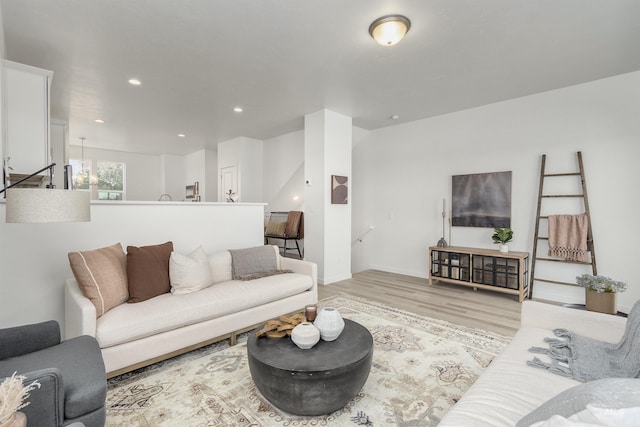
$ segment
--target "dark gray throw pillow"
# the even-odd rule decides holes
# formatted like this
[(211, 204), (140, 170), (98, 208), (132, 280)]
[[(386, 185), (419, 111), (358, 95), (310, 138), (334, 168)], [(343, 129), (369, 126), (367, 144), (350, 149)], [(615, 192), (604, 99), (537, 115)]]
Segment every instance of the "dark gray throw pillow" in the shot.
[(573, 387), (560, 393), (543, 404), (524, 417), (517, 423), (516, 427), (527, 427), (535, 423), (547, 420), (555, 414), (567, 418), (584, 410), (588, 404), (597, 407), (613, 409), (620, 409), (640, 406), (640, 379), (632, 378), (606, 378), (581, 384)]

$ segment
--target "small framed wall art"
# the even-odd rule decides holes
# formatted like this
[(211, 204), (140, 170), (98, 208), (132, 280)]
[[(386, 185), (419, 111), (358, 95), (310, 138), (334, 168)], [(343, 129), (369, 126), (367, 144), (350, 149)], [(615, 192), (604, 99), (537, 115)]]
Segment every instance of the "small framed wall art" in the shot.
[(331, 204), (348, 204), (348, 177), (336, 175), (331, 175)]

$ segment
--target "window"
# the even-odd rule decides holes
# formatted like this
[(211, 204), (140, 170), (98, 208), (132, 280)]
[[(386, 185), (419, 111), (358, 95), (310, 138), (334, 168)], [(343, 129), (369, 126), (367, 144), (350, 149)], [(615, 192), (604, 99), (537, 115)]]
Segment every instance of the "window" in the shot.
[(98, 200), (124, 200), (125, 188), (125, 163), (106, 161), (97, 161), (97, 180)]

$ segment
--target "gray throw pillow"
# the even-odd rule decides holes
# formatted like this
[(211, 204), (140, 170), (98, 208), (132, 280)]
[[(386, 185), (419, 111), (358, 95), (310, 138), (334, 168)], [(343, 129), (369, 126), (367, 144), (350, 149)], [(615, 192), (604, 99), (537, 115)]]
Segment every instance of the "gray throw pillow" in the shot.
[(640, 406), (640, 379), (632, 378), (606, 378), (581, 384), (573, 387), (560, 393), (543, 404), (524, 417), (517, 423), (516, 427), (527, 427), (535, 423), (547, 420), (555, 414), (567, 418), (584, 410), (588, 404), (598, 407), (614, 409), (620, 409)]
[(235, 250), (229, 250), (232, 258), (232, 272), (234, 280), (240, 280), (243, 276), (259, 274), (277, 270), (277, 262), (276, 253), (273, 246), (266, 245), (251, 248)]

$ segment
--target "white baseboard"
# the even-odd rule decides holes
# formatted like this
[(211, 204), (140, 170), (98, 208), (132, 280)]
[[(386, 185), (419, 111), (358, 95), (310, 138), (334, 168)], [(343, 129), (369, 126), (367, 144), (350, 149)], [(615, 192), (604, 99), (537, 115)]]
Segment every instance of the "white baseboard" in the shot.
[(423, 271), (404, 270), (391, 267), (374, 264), (370, 264), (366, 269), (370, 269), (382, 271), (390, 273), (400, 274), (415, 277), (428, 279), (428, 275)]
[(352, 274), (345, 274), (343, 275), (339, 275), (327, 278), (318, 278), (318, 284), (323, 285), (329, 285), (343, 280), (347, 280), (352, 278)]

